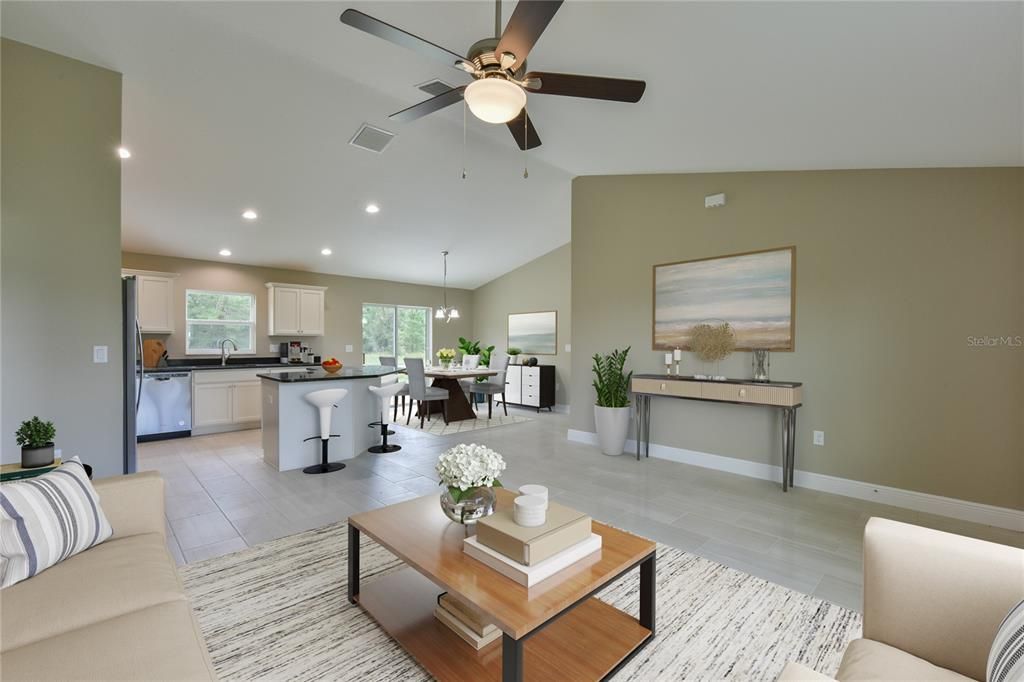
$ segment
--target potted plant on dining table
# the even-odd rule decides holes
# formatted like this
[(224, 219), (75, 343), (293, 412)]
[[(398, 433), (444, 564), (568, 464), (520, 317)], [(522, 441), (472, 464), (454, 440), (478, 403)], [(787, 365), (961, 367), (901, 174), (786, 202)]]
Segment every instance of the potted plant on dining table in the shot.
[(451, 348), (442, 348), (437, 351), (436, 355), (443, 369), (449, 369), (453, 360), (456, 358), (456, 351)]

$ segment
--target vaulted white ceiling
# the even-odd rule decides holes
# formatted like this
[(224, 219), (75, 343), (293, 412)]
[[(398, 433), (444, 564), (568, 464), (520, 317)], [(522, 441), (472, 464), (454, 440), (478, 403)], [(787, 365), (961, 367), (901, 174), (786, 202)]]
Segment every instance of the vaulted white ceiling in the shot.
[[(494, 31), (491, 2), (3, 2), (2, 35), (124, 73), (124, 142), (134, 153), (123, 169), (123, 245), (126, 250), (214, 259), (219, 248), (231, 248), (232, 261), (433, 284), (440, 282), (440, 250), (450, 249), (450, 284), (475, 287), (570, 240), (570, 178), (581, 174), (1024, 164), (1024, 4), (1017, 2), (569, 2), (561, 8), (529, 58), (532, 69), (647, 79), (647, 94), (638, 105), (533, 95), (528, 104), (544, 146), (524, 156), (505, 128), (470, 119), (464, 152), (461, 106), (408, 124), (391, 123), (387, 115), (427, 97), (413, 86), (434, 77), (462, 85), (468, 76), (340, 24), (337, 17), (349, 5), (458, 52)], [(380, 156), (346, 144), (363, 121), (394, 131), (397, 139)], [(254, 224), (239, 218), (247, 206), (261, 212)], [(382, 207), (374, 217), (362, 210), (371, 201)], [(506, 20), (515, 5), (504, 3)]]

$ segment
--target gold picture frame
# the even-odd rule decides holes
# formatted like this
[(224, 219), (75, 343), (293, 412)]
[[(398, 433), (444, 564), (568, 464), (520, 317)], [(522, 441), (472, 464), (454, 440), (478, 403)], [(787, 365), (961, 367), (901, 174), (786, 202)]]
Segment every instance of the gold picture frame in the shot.
[(652, 267), (652, 350), (690, 350), (688, 330), (697, 324), (708, 321), (729, 322), (737, 336), (736, 350), (794, 351), (795, 344), (796, 246), (776, 248), (744, 252), (712, 257), (657, 264)]

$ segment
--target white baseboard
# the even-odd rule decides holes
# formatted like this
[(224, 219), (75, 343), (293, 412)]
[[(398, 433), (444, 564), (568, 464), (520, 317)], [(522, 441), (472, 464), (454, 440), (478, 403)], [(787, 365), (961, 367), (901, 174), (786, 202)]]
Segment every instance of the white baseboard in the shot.
[[(908, 490), (799, 470), (794, 471), (794, 486), (846, 496), (1016, 531), (1024, 533), (1024, 511), (1017, 510)], [(650, 456), (659, 458), (765, 480), (781, 481), (783, 471), (780, 466), (651, 443)], [(567, 440), (597, 446), (597, 433), (570, 429)], [(635, 451), (635, 439), (627, 440), (625, 456)]]
[(570, 404), (557, 404), (552, 407), (553, 412), (563, 414), (570, 414)]

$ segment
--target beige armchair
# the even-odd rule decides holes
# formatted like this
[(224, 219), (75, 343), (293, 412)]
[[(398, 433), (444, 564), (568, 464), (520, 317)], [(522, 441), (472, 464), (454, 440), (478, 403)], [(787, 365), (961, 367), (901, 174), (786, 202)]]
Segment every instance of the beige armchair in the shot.
[[(871, 518), (866, 526), (864, 548), (864, 615), (863, 638), (850, 642), (836, 676), (837, 680), (985, 680), (988, 654), (998, 627), (1011, 608), (1024, 598), (1024, 550), (879, 518)], [(798, 664), (789, 663), (780, 676), (779, 681), (830, 679)]]

